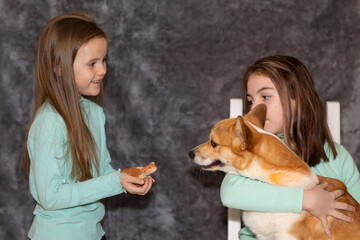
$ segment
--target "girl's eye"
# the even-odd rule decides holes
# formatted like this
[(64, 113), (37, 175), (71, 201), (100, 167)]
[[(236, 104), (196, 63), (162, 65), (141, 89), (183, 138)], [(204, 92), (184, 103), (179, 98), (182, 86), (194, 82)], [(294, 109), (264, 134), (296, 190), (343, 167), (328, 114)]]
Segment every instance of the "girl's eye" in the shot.
[(248, 105), (252, 105), (253, 103), (253, 101), (251, 100), (247, 100)]
[(263, 96), (263, 99), (266, 100), (270, 98), (270, 96)]
[(211, 145), (214, 149), (215, 148), (217, 147), (217, 143), (215, 143), (215, 142), (211, 140)]
[(92, 62), (88, 64), (88, 66), (93, 67), (95, 64), (95, 62)]
[(104, 57), (103, 62), (107, 62), (107, 58), (105, 58)]

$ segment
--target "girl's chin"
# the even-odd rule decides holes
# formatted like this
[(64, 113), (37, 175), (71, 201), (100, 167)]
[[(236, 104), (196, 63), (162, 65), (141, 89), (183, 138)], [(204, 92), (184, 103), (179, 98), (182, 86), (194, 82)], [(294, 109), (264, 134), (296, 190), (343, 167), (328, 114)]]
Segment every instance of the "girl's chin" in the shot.
[(278, 130), (271, 127), (272, 126), (266, 126), (265, 124), (264, 131), (265, 131), (275, 135), (281, 134), (284, 132), (279, 130)]
[(100, 88), (99, 91), (94, 91), (81, 93), (82, 96), (95, 97), (98, 95), (99, 95), (100, 91)]

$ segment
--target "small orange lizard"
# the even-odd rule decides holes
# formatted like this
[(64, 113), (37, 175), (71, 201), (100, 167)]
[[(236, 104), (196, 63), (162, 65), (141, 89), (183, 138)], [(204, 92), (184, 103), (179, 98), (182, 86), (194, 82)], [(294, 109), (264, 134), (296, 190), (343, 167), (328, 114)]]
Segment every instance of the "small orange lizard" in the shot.
[(155, 181), (150, 175), (156, 171), (157, 169), (157, 167), (154, 162), (151, 162), (148, 166), (142, 167), (135, 167), (123, 169), (120, 171), (128, 174), (130, 174), (129, 175), (143, 179), (150, 177), (155, 183)]

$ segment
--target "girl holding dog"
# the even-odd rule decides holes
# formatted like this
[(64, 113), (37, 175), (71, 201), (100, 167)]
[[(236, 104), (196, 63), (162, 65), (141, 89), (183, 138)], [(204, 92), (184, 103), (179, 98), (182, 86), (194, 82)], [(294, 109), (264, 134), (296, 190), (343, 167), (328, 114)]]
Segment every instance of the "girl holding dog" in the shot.
[(105, 128), (105, 116), (101, 106), (103, 95), (103, 85), (106, 73), (107, 43), (106, 36), (102, 29), (98, 27), (94, 19), (84, 13), (73, 13), (52, 18), (44, 28), (40, 36), (37, 56), (35, 86), (35, 104), (34, 113), (26, 137), (25, 165), (29, 180), (30, 191), (36, 202), (33, 222), (28, 235), (30, 239), (61, 239), (94, 240), (105, 239), (104, 232), (100, 223), (105, 213), (101, 199), (126, 192), (134, 194), (145, 195), (150, 189), (153, 183), (150, 178), (143, 180), (113, 169), (110, 163), (110, 156), (106, 145)]
[[(294, 57), (279, 55), (261, 58), (248, 68), (243, 80), (246, 98), (245, 107), (246, 112), (260, 103), (265, 103), (268, 108), (264, 130), (277, 135), (305, 161), (316, 174), (341, 180), (347, 186), (348, 192), (360, 203), (360, 174), (352, 158), (346, 149), (333, 141), (327, 124), (325, 111), (321, 101), (317, 94), (313, 80), (305, 65)], [(327, 183), (320, 184), (312, 189), (302, 189), (271, 185), (244, 177), (240, 175), (226, 174), (221, 187), (221, 198), (223, 205), (232, 208), (253, 211), (276, 212), (291, 212), (300, 213), (304, 209), (319, 218), (328, 237), (332, 237), (326, 217), (331, 216), (349, 222), (354, 220), (337, 210), (355, 211), (354, 207), (335, 200), (343, 194), (343, 191), (326, 192)], [(240, 230), (240, 240), (256, 239), (255, 235), (246, 227)]]

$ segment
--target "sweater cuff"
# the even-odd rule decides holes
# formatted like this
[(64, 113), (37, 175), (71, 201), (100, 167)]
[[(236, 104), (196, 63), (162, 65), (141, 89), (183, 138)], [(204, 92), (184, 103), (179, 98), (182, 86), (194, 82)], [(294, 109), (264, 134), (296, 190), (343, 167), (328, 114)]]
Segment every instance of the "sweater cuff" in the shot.
[(302, 188), (293, 188), (294, 191), (288, 195), (289, 201), (291, 201), (294, 203), (290, 205), (289, 204), (289, 208), (290, 212), (301, 213), (302, 211), (303, 200), (304, 194), (304, 189)]
[(118, 171), (119, 173), (119, 177), (120, 183), (119, 183), (124, 193), (127, 194), (127, 193), (126, 189), (122, 186), (121, 181), (121, 170), (119, 167)]

